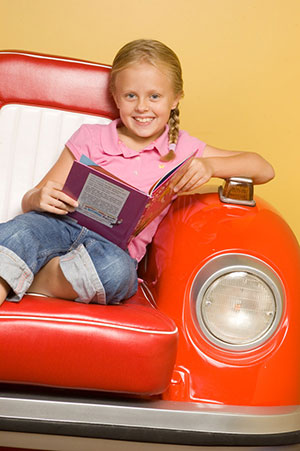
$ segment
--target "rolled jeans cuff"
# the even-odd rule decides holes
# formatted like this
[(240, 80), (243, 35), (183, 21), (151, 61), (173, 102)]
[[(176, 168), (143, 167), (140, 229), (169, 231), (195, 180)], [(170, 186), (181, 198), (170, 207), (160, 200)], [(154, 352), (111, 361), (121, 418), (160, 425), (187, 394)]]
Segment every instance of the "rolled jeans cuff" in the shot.
[(28, 289), (31, 285), (33, 281), (34, 276), (32, 272), (25, 262), (17, 255), (12, 251), (4, 246), (0, 246), (1, 259), (0, 260), (0, 273), (2, 278), (7, 282), (11, 289), (7, 297), (8, 300), (16, 302), (20, 301)]
[[(75, 301), (86, 303), (91, 303), (106, 304), (106, 297), (105, 290), (92, 261), (84, 245), (80, 244), (77, 248), (60, 257), (60, 266), (64, 275), (74, 290), (78, 295), (78, 297)], [(78, 277), (79, 273), (81, 277)]]

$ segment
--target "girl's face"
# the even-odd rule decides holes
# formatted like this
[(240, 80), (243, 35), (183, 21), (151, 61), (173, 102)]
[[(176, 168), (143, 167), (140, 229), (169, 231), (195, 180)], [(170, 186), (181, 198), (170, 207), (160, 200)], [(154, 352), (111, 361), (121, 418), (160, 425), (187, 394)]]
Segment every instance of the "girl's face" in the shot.
[(118, 131), (121, 138), (127, 146), (139, 151), (156, 139), (162, 134), (169, 119), (171, 109), (176, 107), (180, 99), (181, 95), (175, 95), (170, 76), (161, 69), (148, 63), (136, 63), (119, 72), (116, 76), (113, 96), (120, 113), (120, 117), (123, 125)]

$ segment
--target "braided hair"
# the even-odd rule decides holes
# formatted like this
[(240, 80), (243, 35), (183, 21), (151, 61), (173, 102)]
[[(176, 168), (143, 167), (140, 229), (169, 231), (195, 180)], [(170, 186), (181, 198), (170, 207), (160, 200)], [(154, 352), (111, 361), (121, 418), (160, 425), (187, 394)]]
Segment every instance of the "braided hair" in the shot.
[[(183, 95), (183, 87), (182, 72), (180, 62), (176, 54), (169, 47), (157, 40), (138, 39), (128, 43), (121, 48), (116, 55), (113, 62), (110, 78), (110, 90), (113, 94), (115, 86), (115, 80), (118, 73), (132, 64), (139, 62), (146, 62), (156, 66), (164, 66), (171, 78), (175, 96), (176, 95)], [(169, 152), (165, 156), (161, 157), (161, 161), (169, 161), (175, 158), (175, 153), (179, 132), (179, 109), (177, 104), (177, 107), (171, 110), (168, 124), (169, 126)]]

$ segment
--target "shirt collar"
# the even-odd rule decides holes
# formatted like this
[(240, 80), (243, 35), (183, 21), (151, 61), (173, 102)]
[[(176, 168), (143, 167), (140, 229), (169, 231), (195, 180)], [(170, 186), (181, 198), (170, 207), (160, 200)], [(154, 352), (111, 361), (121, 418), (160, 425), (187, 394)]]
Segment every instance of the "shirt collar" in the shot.
[[(120, 119), (116, 119), (103, 128), (103, 132), (101, 136), (101, 141), (103, 150), (106, 154), (113, 155), (122, 155), (128, 158), (135, 156), (140, 153), (133, 150), (129, 148), (123, 143), (119, 139), (117, 131), (117, 126), (121, 123)], [(161, 156), (168, 154), (168, 134), (169, 128), (167, 124), (165, 129), (161, 136), (154, 141), (144, 149), (140, 152), (156, 149)]]

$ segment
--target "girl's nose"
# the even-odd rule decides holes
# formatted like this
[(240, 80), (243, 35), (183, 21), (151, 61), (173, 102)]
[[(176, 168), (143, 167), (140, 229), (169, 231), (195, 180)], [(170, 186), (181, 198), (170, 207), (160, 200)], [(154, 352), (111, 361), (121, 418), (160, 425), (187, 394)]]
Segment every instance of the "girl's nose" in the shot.
[(140, 112), (144, 112), (149, 110), (148, 104), (146, 99), (139, 99), (139, 101), (138, 101), (136, 106), (136, 110)]

